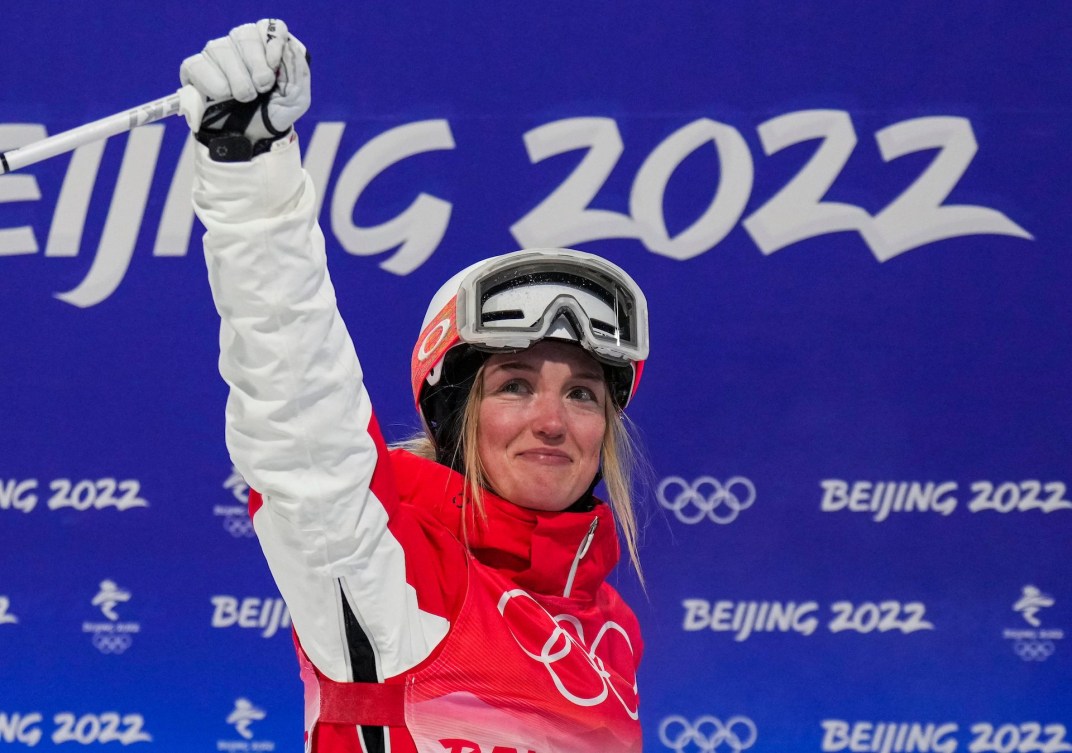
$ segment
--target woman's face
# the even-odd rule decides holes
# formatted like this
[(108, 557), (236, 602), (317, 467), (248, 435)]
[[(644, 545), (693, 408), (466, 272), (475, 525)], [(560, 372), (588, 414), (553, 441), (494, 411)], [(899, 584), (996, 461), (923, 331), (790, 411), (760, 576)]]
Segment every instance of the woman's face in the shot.
[(597, 473), (606, 423), (605, 408), (608, 395), (601, 366), (580, 348), (564, 342), (543, 341), (524, 351), (490, 356), (483, 371), (483, 398), (479, 407), (477, 430), (478, 453), (493, 492), (521, 507), (549, 511), (563, 511), (585, 493)]

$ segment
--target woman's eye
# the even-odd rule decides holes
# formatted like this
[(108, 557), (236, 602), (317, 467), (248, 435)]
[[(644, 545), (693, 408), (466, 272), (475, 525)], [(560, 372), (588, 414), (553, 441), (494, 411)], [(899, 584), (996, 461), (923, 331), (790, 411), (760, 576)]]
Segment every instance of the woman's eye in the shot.
[(521, 380), (512, 380), (503, 384), (500, 388), (500, 392), (511, 394), (521, 394), (525, 392), (526, 386)]
[(597, 399), (594, 391), (588, 388), (582, 387), (577, 387), (570, 392), (570, 396), (575, 399), (587, 401), (596, 401)]

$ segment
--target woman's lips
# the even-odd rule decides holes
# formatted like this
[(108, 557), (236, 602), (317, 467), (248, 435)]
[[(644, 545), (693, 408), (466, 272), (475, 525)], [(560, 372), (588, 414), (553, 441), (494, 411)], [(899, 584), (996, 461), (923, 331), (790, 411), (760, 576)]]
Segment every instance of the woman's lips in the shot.
[(562, 465), (572, 463), (570, 456), (566, 453), (560, 450), (549, 448), (535, 448), (523, 451), (518, 455), (523, 459), (534, 462), (552, 465)]

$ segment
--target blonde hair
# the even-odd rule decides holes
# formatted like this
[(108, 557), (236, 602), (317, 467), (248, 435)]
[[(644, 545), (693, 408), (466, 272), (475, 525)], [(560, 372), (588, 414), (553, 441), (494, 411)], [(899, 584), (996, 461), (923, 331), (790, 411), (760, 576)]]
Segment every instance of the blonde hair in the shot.
[[(604, 402), (606, 426), (601, 449), (601, 467), (611, 509), (619, 530), (621, 539), (642, 585), (645, 583), (638, 552), (638, 528), (633, 501), (633, 473), (639, 459), (638, 451), (627, 424), (629, 420), (615, 404), (608, 389)], [(483, 501), (484, 491), (490, 488), (490, 483), (479, 455), (477, 438), (479, 408), (484, 396), (482, 364), (476, 375), (466, 401), (460, 428), (461, 466), (465, 481), (463, 505), (472, 504), (475, 512), (481, 519), (486, 519)], [(430, 460), (436, 460), (436, 450), (432, 437), (426, 432), (394, 445)], [(462, 538), (466, 541), (465, 524), (467, 516), (462, 514)]]

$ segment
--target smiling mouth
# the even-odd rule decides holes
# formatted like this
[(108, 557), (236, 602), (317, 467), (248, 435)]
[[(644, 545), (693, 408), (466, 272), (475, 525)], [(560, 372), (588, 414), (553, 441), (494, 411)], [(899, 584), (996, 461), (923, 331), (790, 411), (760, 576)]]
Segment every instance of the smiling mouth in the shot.
[(542, 463), (555, 464), (564, 464), (573, 462), (567, 454), (557, 450), (549, 449), (531, 449), (519, 453), (519, 457), (528, 460)]

